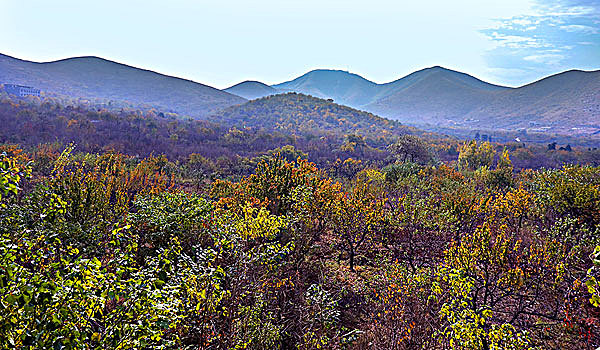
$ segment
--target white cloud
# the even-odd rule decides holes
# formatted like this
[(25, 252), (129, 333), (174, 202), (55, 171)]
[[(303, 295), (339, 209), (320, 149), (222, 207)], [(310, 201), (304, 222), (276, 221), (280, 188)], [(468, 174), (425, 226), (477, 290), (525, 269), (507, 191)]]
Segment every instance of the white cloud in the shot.
[(565, 56), (560, 54), (541, 54), (537, 55), (532, 55), (522, 58), (526, 61), (540, 64), (555, 65), (559, 65), (564, 58), (565, 60)]
[(512, 21), (512, 23), (523, 26), (526, 26), (532, 24), (534, 23), (531, 20), (527, 19), (516, 19)]
[(596, 68), (600, 60), (600, 51), (593, 52), (600, 44), (600, 0), (535, 0), (535, 4), (526, 12), (510, 17), (499, 18), (495, 21), (494, 26), (481, 31), (495, 46), (487, 51), (486, 61), (490, 70), (490, 75), (509, 77), (505, 79), (515, 82), (521, 82), (526, 81), (526, 77), (537, 77), (563, 70), (579, 67)]
[(519, 48), (540, 48), (549, 47), (549, 45), (538, 39), (534, 37), (514, 35), (509, 35), (497, 32), (493, 32), (489, 37), (493, 40), (499, 43), (499, 45), (505, 47), (518, 49)]
[(598, 34), (600, 31), (596, 28), (590, 26), (574, 24), (570, 24), (572, 25), (566, 25), (560, 26), (560, 28), (568, 32), (578, 32), (588, 34)]
[(597, 10), (595, 7), (586, 5), (582, 6), (576, 6), (570, 5), (565, 2), (559, 2), (551, 5), (549, 4), (542, 4), (537, 7), (537, 13), (533, 16), (543, 16), (566, 17), (570, 17), (574, 16), (576, 17), (592, 15), (597, 14)]

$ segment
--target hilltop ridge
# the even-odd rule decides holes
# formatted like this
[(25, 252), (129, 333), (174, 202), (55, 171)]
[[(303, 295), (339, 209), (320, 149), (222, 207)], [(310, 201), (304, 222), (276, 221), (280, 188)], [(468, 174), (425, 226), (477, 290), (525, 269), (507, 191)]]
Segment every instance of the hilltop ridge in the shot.
[(47, 92), (73, 97), (92, 98), (125, 101), (135, 104), (149, 105), (164, 110), (195, 117), (203, 117), (217, 110), (239, 103), (243, 103), (245, 99), (206, 85), (188, 80), (170, 76), (93, 56), (83, 56), (42, 63), (27, 61), (0, 54), (0, 82), (35, 86)]

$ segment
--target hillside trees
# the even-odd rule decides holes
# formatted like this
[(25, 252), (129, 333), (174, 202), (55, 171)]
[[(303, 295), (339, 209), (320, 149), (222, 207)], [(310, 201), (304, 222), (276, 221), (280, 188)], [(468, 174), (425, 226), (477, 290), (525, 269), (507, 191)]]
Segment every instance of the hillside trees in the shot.
[(458, 159), (458, 167), (462, 170), (476, 170), (481, 167), (491, 168), (493, 164), (495, 152), (492, 146), (489, 142), (478, 143), (474, 140), (469, 142), (465, 142), (460, 149)]
[(363, 247), (371, 243), (382, 231), (384, 225), (383, 210), (384, 201), (381, 193), (374, 189), (372, 185), (366, 182), (358, 181), (354, 186), (351, 192), (346, 194), (340, 198), (339, 202), (333, 207), (330, 217), (331, 223), (331, 229), (340, 240), (340, 248), (347, 256), (350, 271), (355, 271), (355, 258), (361, 251)]
[(413, 162), (421, 164), (426, 164), (432, 160), (432, 156), (428, 146), (426, 145), (425, 141), (418, 137), (413, 135), (403, 135), (394, 143), (388, 147), (388, 148), (397, 161), (402, 162)]

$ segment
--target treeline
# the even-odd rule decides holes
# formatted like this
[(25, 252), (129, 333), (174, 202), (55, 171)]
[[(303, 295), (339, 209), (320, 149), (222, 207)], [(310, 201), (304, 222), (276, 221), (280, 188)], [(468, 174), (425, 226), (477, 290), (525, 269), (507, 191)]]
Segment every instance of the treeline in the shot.
[[(257, 100), (232, 109), (214, 121), (195, 120), (153, 110), (141, 111), (125, 109), (113, 112), (84, 105), (63, 105), (61, 100), (46, 98), (41, 100), (0, 98), (0, 143), (19, 144), (32, 150), (40, 144), (53, 144), (54, 149), (64, 147), (72, 142), (76, 143), (79, 151), (95, 153), (111, 150), (134, 156), (164, 155), (172, 162), (187, 162), (192, 155), (204, 157), (214, 163), (227, 164), (240, 164), (265, 154), (274, 149), (289, 145), (306, 154), (308, 159), (326, 170), (348, 160), (360, 161), (363, 167), (371, 165), (382, 167), (394, 161), (390, 146), (397, 143), (417, 143), (416, 152), (427, 152), (427, 161), (435, 162), (456, 160), (462, 141), (434, 134), (426, 134), (376, 116), (305, 95), (290, 94)], [(570, 150), (550, 149), (545, 145), (512, 143), (494, 145), (498, 155), (505, 146), (510, 150), (515, 168), (554, 168), (566, 163), (600, 164), (600, 150), (575, 146)], [(416, 133), (420, 138), (411, 138)]]
[(424, 348), (459, 349), (594, 349), (600, 345), (600, 295), (598, 286), (600, 245), (600, 167), (568, 166), (558, 169), (515, 172), (508, 150), (497, 154), (491, 144), (463, 143), (456, 161), (443, 164), (429, 162), (427, 150), (409, 138), (391, 148), (395, 161), (382, 168), (357, 166), (353, 172), (321, 170), (288, 147), (259, 158), (254, 173), (234, 180), (213, 180), (188, 184), (207, 175), (193, 172), (190, 164), (174, 164), (162, 156), (142, 159), (117, 153), (75, 153), (72, 147), (58, 152), (41, 147), (31, 154), (14, 147), (3, 147), (0, 166), (0, 343), (7, 347), (29, 349), (71, 348), (78, 349), (188, 348), (193, 349), (403, 349)]
[[(287, 145), (292, 145), (310, 153), (312, 159), (321, 164), (334, 161), (339, 157), (346, 158), (353, 155), (341, 150), (345, 139), (344, 134), (332, 134), (319, 137), (299, 136), (258, 128), (247, 128), (218, 124), (206, 121), (180, 118), (172, 115), (166, 116), (161, 114), (126, 111), (119, 113), (102, 110), (98, 111), (89, 110), (83, 107), (63, 106), (55, 103), (47, 102), (35, 105), (22, 100), (0, 100), (0, 143), (17, 144), (27, 147), (34, 147), (41, 144), (54, 143), (64, 146), (72, 142), (77, 143), (79, 151), (96, 152), (111, 150), (135, 156), (144, 157), (154, 154), (163, 154), (173, 161), (188, 159), (190, 155), (197, 154), (215, 161), (221, 158), (232, 160), (242, 157), (251, 158), (265, 153), (269, 150)], [(385, 152), (371, 147), (365, 147), (360, 149), (360, 156), (375, 160), (383, 158)]]

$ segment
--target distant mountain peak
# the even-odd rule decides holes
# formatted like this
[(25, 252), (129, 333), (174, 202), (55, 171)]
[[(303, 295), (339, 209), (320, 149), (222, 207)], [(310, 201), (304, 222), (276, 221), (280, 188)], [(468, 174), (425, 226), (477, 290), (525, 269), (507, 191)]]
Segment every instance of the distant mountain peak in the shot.
[(342, 70), (328, 69), (316, 69), (310, 71), (295, 79), (271, 86), (283, 92), (292, 91), (327, 99), (332, 98), (338, 103), (347, 105), (356, 108), (368, 103), (376, 88), (377, 84), (364, 78), (357, 74)]
[(310, 70), (307, 74), (313, 73), (324, 72), (336, 72), (347, 73), (349, 72), (339, 69), (334, 69), (322, 68), (318, 68), (316, 69)]
[(338, 69), (332, 69), (320, 68), (318, 69), (314, 69), (306, 73), (305, 75), (318, 74), (332, 74), (351, 75), (356, 75), (357, 77), (357, 74), (349, 72), (350, 71)]
[(92, 55), (88, 55), (86, 56), (76, 56), (63, 59), (55, 60), (56, 61), (40, 62), (43, 63), (51, 63), (63, 61), (83, 60), (96, 60), (116, 63), (116, 62), (97, 56)]
[(330, 69), (314, 69), (292, 80), (272, 86), (278, 90), (299, 92), (321, 98), (333, 98), (336, 102), (356, 108), (364, 109), (376, 102), (400, 91), (411, 85), (421, 82), (426, 85), (435, 86), (437, 81), (443, 80), (450, 81), (457, 86), (467, 87), (471, 89), (496, 90), (505, 89), (505, 87), (489, 84), (467, 74), (436, 65), (422, 69), (390, 83), (380, 84), (368, 80), (357, 74), (342, 70)]
[(244, 98), (249, 100), (253, 100), (259, 98), (276, 94), (278, 93), (278, 90), (261, 82), (253, 80), (246, 80), (223, 90), (224, 91)]
[(227, 90), (233, 88), (246, 85), (255, 85), (267, 87), (271, 87), (259, 81), (253, 80), (246, 80), (239, 83), (233, 85), (223, 90)]
[(308, 78), (325, 79), (330, 79), (334, 78), (341, 79), (355, 79), (374, 84), (376, 84), (355, 73), (344, 70), (336, 69), (332, 69), (320, 68), (318, 69), (314, 69), (292, 80), (284, 82), (279, 84), (273, 85), (274, 87), (278, 86), (282, 86), (288, 84), (304, 80)]
[(22, 61), (40, 65), (44, 65), (67, 64), (73, 63), (82, 64), (96, 64), (115, 65), (137, 69), (145, 71), (151, 71), (149, 70), (135, 67), (127, 64), (121, 63), (100, 57), (96, 56), (75, 56), (77, 57), (72, 57), (50, 61), (42, 62), (32, 62), (24, 60)]

